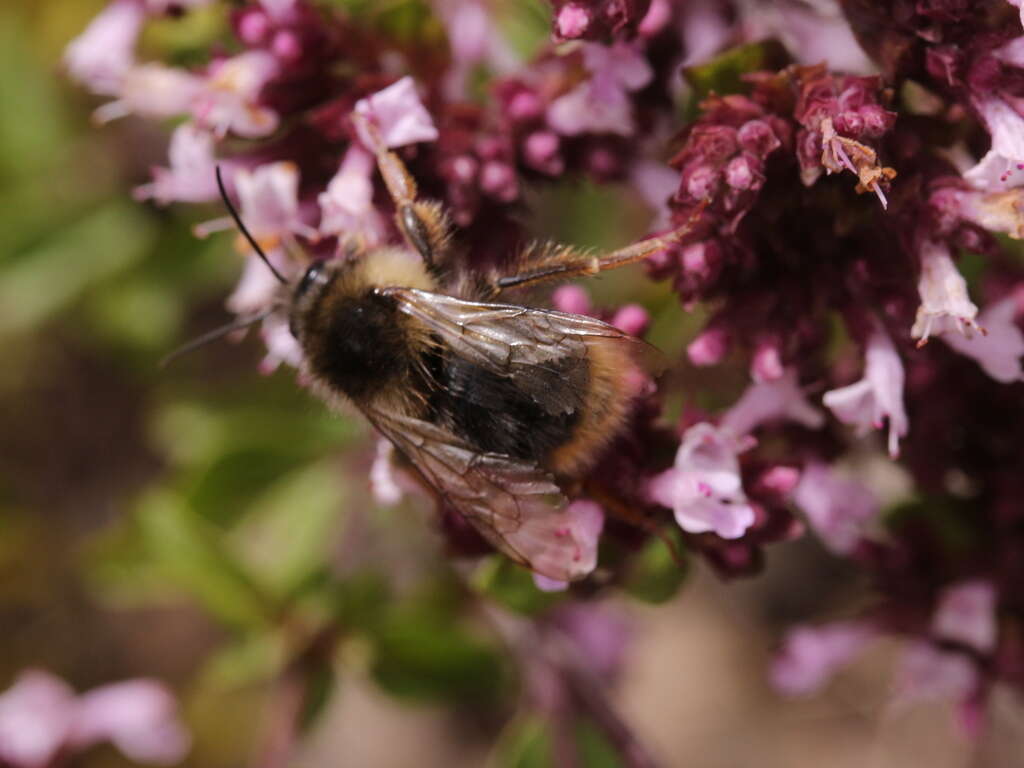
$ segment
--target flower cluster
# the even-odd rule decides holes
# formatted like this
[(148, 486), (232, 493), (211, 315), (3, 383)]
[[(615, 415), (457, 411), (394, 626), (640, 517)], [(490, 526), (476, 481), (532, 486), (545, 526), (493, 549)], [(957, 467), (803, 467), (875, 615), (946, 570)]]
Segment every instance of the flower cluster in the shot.
[[(785, 0), (760, 4), (615, 0), (553, 2), (551, 43), (529, 60), (517, 60), (485, 0), (438, 0), (434, 6), (448, 41), (406, 40), (369, 21), (308, 0), (262, 0), (233, 6), (230, 39), (202, 67), (187, 69), (137, 59), (137, 41), (148, 18), (202, 4), (114, 0), (66, 52), (67, 72), (107, 101), (96, 116), (180, 119), (170, 140), (169, 159), (136, 194), (159, 204), (215, 200), (214, 168), (219, 164), (249, 228), (280, 273), (292, 278), (311, 259), (339, 258), (349, 242), (372, 246), (400, 242), (371, 150), (378, 141), (402, 154), (423, 193), (446, 204), (469, 269), (494, 264), (526, 239), (526, 189), (579, 175), (623, 184), (651, 205), (654, 231), (693, 224), (687, 239), (647, 260), (648, 276), (670, 282), (685, 310), (706, 310), (704, 327), (684, 344), (689, 367), (739, 370), (736, 402), (698, 409), (692, 390), (680, 418), (668, 421), (663, 406), (680, 376), (646, 386), (627, 431), (612, 444), (570, 505), (568, 515), (586, 570), (597, 568), (600, 535), (621, 564), (648, 534), (668, 526), (725, 576), (755, 572), (765, 544), (810, 534), (872, 577), (880, 597), (871, 611), (844, 623), (792, 632), (772, 675), (780, 689), (810, 692), (882, 632), (911, 637), (899, 678), (906, 696), (955, 696), (974, 712), (995, 679), (1024, 686), (1024, 609), (1017, 594), (1024, 559), (1020, 467), (1024, 272), (1005, 241), (1024, 237), (1024, 38), (1017, 4), (1003, 0), (842, 0), (846, 21)], [(248, 261), (227, 306), (243, 317), (259, 316), (276, 295), (273, 277), (239, 239)], [(899, 510), (883, 513), (893, 494), (859, 479), (851, 457), (867, 451), (902, 469), (917, 494)], [(638, 305), (594, 310), (582, 289), (566, 286), (552, 298), (558, 310), (597, 315), (634, 335), (643, 336), (651, 318)], [(264, 323), (265, 370), (301, 363), (301, 351), (283, 321), (272, 314)], [(389, 449), (380, 450), (370, 478), (379, 501), (394, 503), (410, 486), (394, 474)], [(943, 528), (950, 526), (971, 546), (944, 547)], [(460, 552), (465, 527), (449, 519), (444, 527)], [(811, 39), (834, 41), (813, 62)], [(203, 236), (231, 223), (217, 219), (198, 228)], [(482, 72), (485, 95), (471, 93)]]

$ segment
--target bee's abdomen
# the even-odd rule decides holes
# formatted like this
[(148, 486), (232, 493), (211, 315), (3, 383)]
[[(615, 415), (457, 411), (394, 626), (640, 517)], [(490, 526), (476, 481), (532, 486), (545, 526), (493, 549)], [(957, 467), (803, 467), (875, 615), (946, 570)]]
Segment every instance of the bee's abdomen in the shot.
[(408, 374), (409, 361), (408, 344), (394, 301), (385, 296), (369, 293), (358, 297), (346, 297), (317, 308), (315, 322), (318, 326), (315, 333), (309, 334), (306, 351), (312, 371), (330, 385), (356, 400), (366, 397), (386, 386), (401, 382)]
[[(494, 452), (542, 463), (553, 450), (569, 439), (579, 419), (579, 412), (575, 409), (560, 410), (554, 413), (518, 385), (514, 375), (501, 375), (468, 361), (457, 358), (443, 361), (437, 374), (441, 385), (430, 402), (436, 418), (464, 437), (482, 452)], [(562, 387), (579, 386), (587, 371), (581, 370), (577, 361), (566, 361), (565, 371), (555, 378)]]

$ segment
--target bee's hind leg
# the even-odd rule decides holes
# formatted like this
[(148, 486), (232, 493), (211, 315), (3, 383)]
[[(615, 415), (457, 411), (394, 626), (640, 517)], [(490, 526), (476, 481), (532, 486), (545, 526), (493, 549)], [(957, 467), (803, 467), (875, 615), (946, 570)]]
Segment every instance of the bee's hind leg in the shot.
[(363, 135), (371, 138), (376, 161), (396, 209), (395, 220), (407, 243), (419, 253), (428, 267), (435, 271), (442, 268), (450, 237), (450, 224), (441, 204), (435, 201), (417, 199), (417, 187), (415, 181), (398, 155), (387, 149), (374, 126), (360, 114), (356, 113), (353, 118), (362, 130)]
[(495, 277), (489, 286), (491, 294), (495, 296), (508, 289), (527, 287), (544, 282), (569, 279), (580, 276), (590, 276), (638, 262), (688, 237), (693, 231), (703, 209), (703, 205), (684, 225), (673, 231), (661, 236), (648, 239), (603, 255), (590, 253), (576, 249), (570, 246), (546, 244), (532, 249), (519, 259), (520, 269), (514, 273)]

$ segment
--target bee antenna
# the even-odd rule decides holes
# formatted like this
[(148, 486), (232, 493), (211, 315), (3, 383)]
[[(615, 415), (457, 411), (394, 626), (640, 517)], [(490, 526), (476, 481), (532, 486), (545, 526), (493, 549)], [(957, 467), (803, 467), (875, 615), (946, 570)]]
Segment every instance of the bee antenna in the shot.
[(283, 284), (289, 283), (272, 264), (253, 236), (246, 227), (228, 195), (223, 181), (221, 168), (218, 164), (215, 170), (216, 180), (221, 197), (232, 218), (240, 231), (277, 280)]
[(247, 328), (265, 319), (277, 309), (276, 304), (254, 316), (238, 319), (203, 334), (179, 347), (161, 359), (159, 364), (162, 369), (179, 357), (220, 339), (236, 331)]

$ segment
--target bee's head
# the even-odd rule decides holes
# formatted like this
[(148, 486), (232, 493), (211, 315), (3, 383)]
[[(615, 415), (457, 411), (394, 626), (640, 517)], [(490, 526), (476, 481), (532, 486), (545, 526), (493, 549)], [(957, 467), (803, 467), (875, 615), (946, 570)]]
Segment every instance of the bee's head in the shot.
[(296, 283), (292, 292), (289, 316), (289, 324), (292, 335), (301, 341), (307, 325), (306, 320), (309, 314), (318, 303), (328, 288), (337, 277), (340, 265), (334, 262), (317, 261), (310, 264)]

